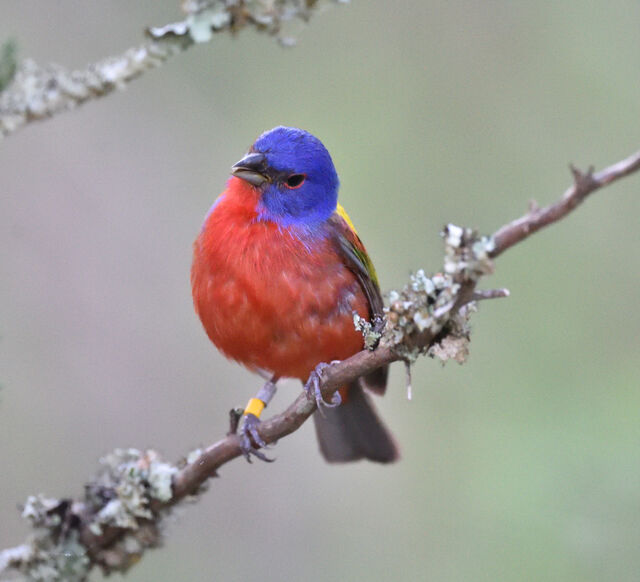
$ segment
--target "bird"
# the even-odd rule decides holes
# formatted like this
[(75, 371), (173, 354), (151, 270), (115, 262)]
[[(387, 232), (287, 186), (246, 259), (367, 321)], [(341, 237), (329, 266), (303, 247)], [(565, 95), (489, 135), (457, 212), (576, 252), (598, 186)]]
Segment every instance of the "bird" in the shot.
[(257, 431), (260, 415), (276, 392), (276, 382), (281, 378), (297, 378), (315, 395), (319, 409), (313, 415), (321, 455), (330, 463), (343, 463), (362, 459), (389, 464), (400, 457), (395, 439), (380, 419), (366, 390), (380, 395), (385, 393), (388, 371), (384, 366), (339, 389), (331, 402), (325, 402), (318, 388), (318, 378), (328, 363), (346, 359), (364, 348), (363, 335), (354, 327), (354, 314), (371, 321), (383, 322), (383, 302), (374, 266), (349, 217), (338, 201), (339, 178), (329, 152), (318, 138), (300, 128), (279, 126), (260, 135), (242, 159), (233, 165), (226, 187), (210, 208), (194, 244), (191, 283), (194, 306), (208, 337), (224, 356), (269, 379), (243, 411), (241, 449), (249, 461), (251, 454), (270, 461), (259, 449), (265, 445)]

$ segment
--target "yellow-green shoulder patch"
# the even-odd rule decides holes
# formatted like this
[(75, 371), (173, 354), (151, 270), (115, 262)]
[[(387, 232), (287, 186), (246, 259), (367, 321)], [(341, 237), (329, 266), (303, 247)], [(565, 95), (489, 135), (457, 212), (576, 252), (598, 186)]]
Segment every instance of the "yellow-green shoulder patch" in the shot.
[(357, 235), (357, 231), (349, 216), (345, 210), (340, 203), (338, 203), (336, 208), (336, 212), (340, 217), (344, 219), (352, 231)]

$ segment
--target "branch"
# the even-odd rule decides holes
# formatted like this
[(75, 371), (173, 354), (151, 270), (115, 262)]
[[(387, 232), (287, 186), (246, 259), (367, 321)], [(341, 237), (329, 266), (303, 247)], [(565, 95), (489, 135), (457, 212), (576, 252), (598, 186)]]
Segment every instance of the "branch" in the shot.
[[(78, 501), (49, 499), (34, 495), (27, 500), (23, 514), (37, 528), (33, 539), (20, 546), (0, 552), (0, 574), (15, 570), (34, 577), (45, 568), (64, 574), (64, 580), (84, 580), (96, 564), (107, 573), (126, 570), (139, 559), (145, 549), (157, 546), (160, 542), (159, 523), (172, 507), (187, 498), (200, 494), (222, 465), (241, 455), (239, 435), (230, 434), (206, 449), (192, 452), (180, 467), (163, 462), (154, 451), (118, 450), (102, 459), (100, 474), (87, 486), (84, 499)], [(341, 386), (383, 365), (402, 360), (408, 365), (423, 353), (444, 360), (464, 361), (468, 350), (469, 328), (467, 324), (476, 300), (508, 296), (506, 289), (476, 291), (477, 282), (493, 271), (493, 259), (539, 230), (564, 218), (591, 193), (640, 169), (640, 157), (638, 153), (595, 174), (590, 170), (584, 173), (572, 168), (574, 183), (557, 202), (541, 209), (532, 208), (523, 216), (503, 226), (490, 237), (481, 237), (469, 229), (447, 224), (442, 234), (445, 241), (444, 270), (428, 278), (420, 269), (402, 290), (390, 292), (386, 326), (381, 336), (357, 316), (353, 323), (365, 334), (365, 345), (379, 344), (375, 350), (363, 350), (345, 361), (329, 366), (323, 373), (320, 383), (321, 392), (327, 399)], [(263, 422), (258, 432), (266, 443), (273, 443), (298, 429), (316, 409), (315, 398), (309, 398), (303, 391), (285, 411)]]
[(209, 42), (215, 34), (224, 32), (234, 34), (248, 27), (275, 36), (284, 45), (290, 45), (295, 41), (282, 35), (283, 24), (296, 19), (306, 22), (324, 3), (316, 0), (280, 0), (276, 2), (265, 0), (183, 0), (182, 6), (187, 14), (186, 20), (160, 27), (149, 28), (146, 32), (149, 41), (114, 57), (110, 57), (89, 65), (85, 69), (72, 71), (55, 64), (42, 66), (27, 58), (15, 71), (15, 46), (8, 42), (2, 49), (0, 71), (0, 140), (30, 122), (46, 119), (65, 111), (71, 110), (84, 103), (110, 94), (116, 89), (124, 89), (127, 84), (149, 70), (160, 66), (176, 55), (196, 44)]
[(495, 243), (495, 248), (491, 256), (496, 257), (515, 244), (520, 242), (537, 231), (563, 218), (578, 206), (591, 193), (618, 180), (640, 169), (640, 151), (617, 163), (616, 163), (595, 174), (591, 166), (585, 174), (570, 164), (570, 168), (574, 178), (574, 184), (566, 190), (560, 201), (541, 209), (534, 207), (522, 217), (513, 221), (499, 229), (493, 236)]

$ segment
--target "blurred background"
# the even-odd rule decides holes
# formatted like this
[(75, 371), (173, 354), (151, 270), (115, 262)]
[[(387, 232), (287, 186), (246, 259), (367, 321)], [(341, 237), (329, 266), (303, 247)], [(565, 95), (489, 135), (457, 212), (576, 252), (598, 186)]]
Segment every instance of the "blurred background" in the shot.
[[(30, 493), (77, 497), (97, 467), (98, 457), (118, 446), (153, 447), (171, 460), (220, 438), (227, 430), (227, 411), (254, 394), (261, 380), (220, 356), (209, 342), (192, 310), (189, 281), (192, 242), (212, 201), (223, 188), (230, 168), (260, 132), (279, 124), (302, 126), (319, 136), (331, 152), (342, 180), (341, 196), (373, 258), (385, 291), (403, 285), (412, 270), (438, 271), (442, 263), (439, 230), (448, 221), (489, 232), (523, 213), (533, 197), (542, 205), (557, 199), (571, 181), (567, 163), (600, 168), (637, 150), (640, 143), (640, 4), (630, 0), (585, 4), (581, 2), (355, 1), (313, 17), (308, 27), (297, 27), (298, 45), (291, 50), (251, 31), (196, 47), (114, 95), (48, 121), (27, 127), (2, 142), (0, 154), (0, 549), (20, 543), (29, 533), (16, 508)], [(422, 360), (414, 367), (414, 401), (407, 401), (402, 366), (394, 366), (387, 396), (377, 405), (401, 444), (404, 459), (394, 466), (327, 466), (318, 454), (311, 422), (276, 446), (276, 464), (232, 462), (197, 505), (179, 511), (167, 527), (166, 548), (147, 554), (126, 580), (224, 580), (636, 581), (640, 567), (640, 359), (638, 334), (640, 174), (599, 192), (570, 217), (506, 253), (487, 285), (509, 287), (511, 298), (483, 304), (474, 319), (470, 359), (465, 366)], [(181, 20), (177, 0), (100, 2), (3, 0), (0, 9), (0, 40), (15, 36), (22, 56), (75, 68), (141, 43), (143, 27)], [(284, 408), (301, 388), (285, 382), (269, 412)]]

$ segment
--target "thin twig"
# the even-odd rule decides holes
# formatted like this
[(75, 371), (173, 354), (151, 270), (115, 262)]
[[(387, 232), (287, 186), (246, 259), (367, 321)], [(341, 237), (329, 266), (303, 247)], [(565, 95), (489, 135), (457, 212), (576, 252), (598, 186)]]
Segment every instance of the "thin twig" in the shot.
[(475, 301), (492, 299), (501, 298), (505, 298), (510, 296), (509, 290), (505, 288), (501, 288), (499, 289), (475, 290), (472, 296), (472, 300)]

